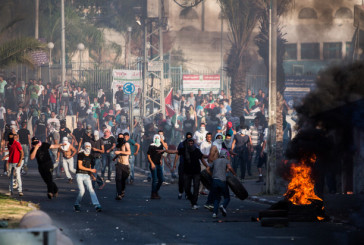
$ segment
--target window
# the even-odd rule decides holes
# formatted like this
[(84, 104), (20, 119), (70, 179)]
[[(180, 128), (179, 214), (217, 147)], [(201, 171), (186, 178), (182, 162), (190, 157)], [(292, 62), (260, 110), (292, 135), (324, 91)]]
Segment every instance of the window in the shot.
[(312, 8), (303, 8), (299, 13), (299, 19), (317, 19), (317, 15), (316, 11)]
[(351, 10), (347, 8), (343, 7), (339, 9), (338, 9), (335, 14), (335, 18), (346, 19), (351, 19), (353, 18), (353, 14)]
[(304, 66), (302, 65), (293, 65), (293, 75), (297, 75), (298, 76), (303, 75), (304, 71)]
[(353, 50), (352, 51), (353, 45), (352, 47), (352, 42), (346, 42), (346, 56), (350, 56), (348, 55), (352, 54)]
[(297, 44), (285, 44), (285, 50), (284, 59), (287, 60), (297, 60)]
[(302, 43), (301, 46), (301, 59), (320, 59), (320, 44), (318, 43)]
[(342, 57), (342, 43), (324, 43), (323, 47), (323, 51), (324, 59), (341, 59)]
[(198, 19), (198, 15), (196, 11), (194, 9), (190, 8), (187, 8), (183, 9), (180, 13), (179, 17), (181, 18), (179, 19)]

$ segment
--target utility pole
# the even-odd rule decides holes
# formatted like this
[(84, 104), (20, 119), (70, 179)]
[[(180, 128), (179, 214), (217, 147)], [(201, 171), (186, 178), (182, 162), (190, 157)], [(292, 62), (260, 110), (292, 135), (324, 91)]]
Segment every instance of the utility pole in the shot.
[(39, 37), (39, 0), (35, 0), (35, 39), (37, 39), (38, 41)]
[[(149, 1), (145, 1), (146, 11), (144, 22), (144, 58), (143, 87), (143, 98), (142, 115), (143, 119), (155, 116), (156, 114), (161, 113), (165, 116), (164, 80), (163, 55), (163, 30), (165, 21), (164, 12), (164, 0), (151, 0)], [(154, 53), (151, 51), (156, 51), (156, 56), (148, 58), (149, 48), (151, 48), (150, 53)], [(159, 39), (152, 43), (147, 43), (148, 39), (153, 37)], [(154, 105), (158, 106), (160, 110), (155, 110)]]
[(276, 147), (276, 125), (277, 103), (277, 38), (277, 0), (270, 0), (269, 19), (269, 103), (268, 142), (268, 156), (267, 171), (266, 190), (267, 194), (273, 194), (276, 189), (276, 166), (277, 162)]
[(61, 71), (62, 69), (61, 78), (61, 88), (63, 92), (63, 88), (64, 82), (66, 78), (66, 69), (65, 50), (65, 24), (64, 5), (64, 1), (66, 0), (61, 0), (61, 59), (62, 57), (61, 64)]
[(162, 17), (164, 16), (163, 0), (160, 0), (159, 5), (159, 14), (158, 12), (159, 18), (159, 56), (161, 64), (160, 77), (160, 98), (161, 108), (164, 120), (166, 117), (165, 111), (166, 113), (165, 106), (165, 97), (164, 92), (165, 94), (164, 83), (164, 68), (163, 42), (163, 24), (162, 26), (163, 21)]

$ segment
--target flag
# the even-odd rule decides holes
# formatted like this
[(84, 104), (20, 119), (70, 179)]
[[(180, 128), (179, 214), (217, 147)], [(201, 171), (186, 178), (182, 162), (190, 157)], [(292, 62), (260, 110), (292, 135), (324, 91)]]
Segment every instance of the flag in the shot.
[(173, 89), (172, 87), (168, 94), (165, 98), (165, 104), (166, 112), (166, 116), (172, 117), (175, 113), (175, 112), (172, 105), (172, 97)]

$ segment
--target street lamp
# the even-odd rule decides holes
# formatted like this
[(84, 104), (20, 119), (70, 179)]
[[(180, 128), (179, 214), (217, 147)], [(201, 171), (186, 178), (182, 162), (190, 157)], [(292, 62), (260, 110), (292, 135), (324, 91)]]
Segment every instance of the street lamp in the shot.
[(77, 46), (77, 48), (79, 51), (80, 60), (79, 71), (79, 84), (81, 81), (81, 68), (82, 58), (82, 54), (81, 50), (82, 52), (85, 48), (84, 44), (83, 43), (79, 43)]
[(48, 73), (49, 77), (49, 83), (51, 83), (51, 73), (52, 57), (52, 49), (54, 48), (54, 44), (53, 42), (49, 42), (47, 45), (47, 48), (48, 46), (50, 52), (49, 57), (49, 64), (48, 68), (49, 74)]
[(131, 61), (130, 63), (131, 57), (130, 58), (131, 54), (131, 37), (132, 27), (129, 26), (127, 29), (128, 31), (128, 69), (130, 69), (130, 65)]

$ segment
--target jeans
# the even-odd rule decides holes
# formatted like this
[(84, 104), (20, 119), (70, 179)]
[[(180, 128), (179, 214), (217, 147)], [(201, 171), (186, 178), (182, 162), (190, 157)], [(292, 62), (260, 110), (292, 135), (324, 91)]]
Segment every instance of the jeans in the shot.
[(115, 177), (115, 181), (116, 185), (117, 195), (123, 195), (125, 191), (126, 181), (129, 176), (130, 172), (130, 166), (119, 163), (118, 162), (115, 166), (116, 175)]
[(92, 184), (94, 188), (95, 186), (95, 182), (97, 183), (99, 187), (103, 185), (104, 184), (103, 180), (98, 174), (99, 170), (100, 171), (102, 163), (101, 161), (101, 157), (99, 158), (96, 157), (95, 159), (94, 168), (98, 172), (94, 173), (94, 175), (96, 179), (96, 181), (92, 181)]
[(53, 171), (56, 175), (56, 177), (60, 177), (61, 175), (61, 167), (63, 162), (63, 158), (61, 154), (59, 161), (58, 162), (56, 161), (57, 155), (57, 149), (56, 151), (50, 150), (49, 149), (51, 157), (54, 164), (53, 165)]
[(57, 185), (53, 182), (52, 171), (53, 173), (52, 165), (54, 164), (50, 163), (42, 163), (42, 165), (39, 165), (38, 163), (38, 170), (42, 178), (46, 184), (47, 186), (47, 192), (50, 193), (54, 194), (58, 193), (58, 189)]
[(18, 185), (18, 192), (22, 192), (22, 186), (21, 173), (22, 163), (20, 167), (17, 167), (17, 163), (9, 163), (9, 170), (7, 171), (10, 171), (10, 178), (9, 191), (12, 192), (13, 192), (13, 187), (14, 171), (16, 171), (16, 177)]
[(56, 108), (57, 104), (55, 103), (50, 103), (50, 110), (56, 112)]
[(131, 181), (134, 181), (134, 174), (135, 158), (137, 158), (133, 155), (132, 154), (129, 158), (130, 170), (130, 176), (129, 176)]
[(151, 173), (152, 177), (152, 193), (157, 193), (159, 190), (164, 180), (163, 177), (163, 170), (161, 165), (155, 165), (155, 168), (153, 169), (150, 168)]
[(217, 214), (218, 212), (219, 205), (221, 200), (221, 195), (225, 196), (224, 197), (224, 201), (223, 206), (226, 209), (230, 201), (230, 196), (228, 186), (226, 183), (226, 181), (222, 181), (218, 179), (213, 179), (212, 188), (213, 195), (214, 205), (213, 213)]
[(71, 171), (74, 175), (76, 172), (76, 170), (74, 168), (74, 159), (72, 158), (66, 159), (64, 156), (63, 159), (63, 165), (64, 171), (68, 179), (73, 179), (70, 173)]
[(29, 159), (29, 145), (27, 144), (21, 144), (24, 154), (23, 165), (26, 166), (27, 166)]
[(112, 161), (112, 154), (110, 153), (103, 153), (102, 156), (102, 167), (101, 174), (102, 178), (104, 178), (106, 167), (108, 167), (108, 178), (106, 179), (110, 180), (111, 179), (112, 163), (111, 165)]
[(73, 115), (73, 102), (69, 101), (68, 106), (68, 113), (69, 115)]
[(86, 187), (90, 194), (91, 200), (94, 206), (96, 206), (100, 205), (98, 199), (94, 190), (92, 186), (91, 179), (89, 175), (90, 174), (77, 173), (76, 175), (76, 179), (79, 190), (79, 192), (76, 200), (75, 205), (80, 205), (80, 203), (85, 193), (85, 185)]
[[(184, 176), (185, 192), (192, 205), (196, 205), (197, 203), (199, 191), (200, 179), (200, 174), (186, 174), (185, 172)], [(191, 193), (191, 185), (193, 181), (193, 193)]]
[[(238, 151), (233, 150), (238, 154), (233, 158), (233, 168), (236, 173), (237, 170), (239, 166), (240, 170), (240, 174), (241, 172), (240, 178), (243, 179), (245, 178), (245, 175), (248, 163), (250, 162), (248, 159), (248, 151), (246, 150), (236, 150)], [(250, 168), (248, 168), (248, 172), (250, 172)]]

